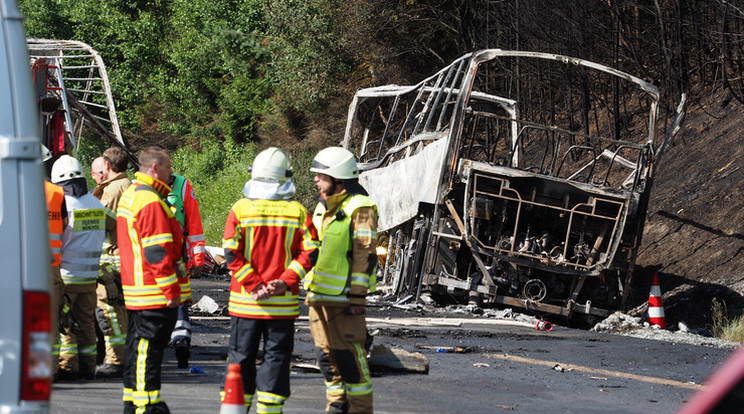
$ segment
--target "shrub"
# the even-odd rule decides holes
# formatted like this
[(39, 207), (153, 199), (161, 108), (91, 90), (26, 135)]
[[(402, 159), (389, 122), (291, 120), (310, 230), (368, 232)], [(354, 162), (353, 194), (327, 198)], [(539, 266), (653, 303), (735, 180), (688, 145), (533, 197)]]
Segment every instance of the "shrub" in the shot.
[(226, 218), (232, 204), (241, 197), (241, 192), (244, 184), (249, 177), (248, 168), (255, 155), (255, 147), (251, 145), (238, 146), (234, 144), (222, 143), (212, 140), (204, 140), (199, 151), (186, 147), (179, 148), (172, 158), (173, 169), (177, 173), (187, 178), (191, 183), (200, 206), (200, 212), (208, 246), (220, 246)]
[(737, 316), (732, 319), (729, 318), (725, 302), (720, 302), (714, 298), (711, 305), (712, 323), (711, 329), (713, 333), (714, 337), (732, 342), (744, 342), (744, 321), (742, 316)]

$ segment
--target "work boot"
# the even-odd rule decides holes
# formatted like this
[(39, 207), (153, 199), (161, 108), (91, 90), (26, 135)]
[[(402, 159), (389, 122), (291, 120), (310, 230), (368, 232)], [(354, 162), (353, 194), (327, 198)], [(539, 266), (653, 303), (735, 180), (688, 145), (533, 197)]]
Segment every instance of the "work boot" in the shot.
[[(144, 411), (145, 414), (170, 414), (169, 408), (167, 406), (164, 401), (159, 403), (146, 405)], [(135, 414), (138, 407), (134, 405), (131, 401), (126, 401), (124, 404), (124, 414)]]
[(329, 403), (325, 412), (327, 414), (347, 414), (349, 409), (349, 406), (347, 402), (332, 402), (334, 403)]
[(165, 402), (161, 402), (163, 401), (153, 404), (148, 404), (146, 407), (145, 414), (170, 414), (169, 408), (168, 407)]
[(71, 382), (78, 381), (80, 378), (78, 372), (74, 372), (60, 369), (54, 376), (54, 382)]
[(95, 375), (96, 378), (121, 378), (123, 374), (123, 365), (105, 363), (105, 364), (100, 365), (96, 368)]
[(177, 368), (188, 368), (189, 364), (190, 350), (190, 342), (186, 339), (180, 339), (173, 343), (177, 360)]
[(94, 380), (96, 368), (94, 360), (85, 359), (86, 361), (81, 360), (79, 363), (79, 377), (84, 380)]

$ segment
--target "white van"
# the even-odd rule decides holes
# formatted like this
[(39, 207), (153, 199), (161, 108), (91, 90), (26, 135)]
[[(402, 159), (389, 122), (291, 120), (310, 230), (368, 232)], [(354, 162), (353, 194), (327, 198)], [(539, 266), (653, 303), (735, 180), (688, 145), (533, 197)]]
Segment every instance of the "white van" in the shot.
[(51, 257), (48, 238), (47, 215), (40, 152), (39, 123), (38, 109), (33, 96), (32, 83), (23, 22), (16, 0), (0, 0), (0, 308), (3, 314), (0, 318), (0, 413), (48, 413), (51, 386), (49, 288), (50, 282), (49, 268)]

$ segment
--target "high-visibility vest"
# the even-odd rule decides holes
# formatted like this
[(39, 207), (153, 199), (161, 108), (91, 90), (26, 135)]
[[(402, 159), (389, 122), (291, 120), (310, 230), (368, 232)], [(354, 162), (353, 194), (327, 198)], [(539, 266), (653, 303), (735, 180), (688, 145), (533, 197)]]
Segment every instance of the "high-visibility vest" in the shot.
[(173, 174), (174, 182), (170, 192), (167, 197), (168, 202), (176, 219), (180, 224), (182, 229), (185, 229), (185, 212), (182, 194), (184, 185), (186, 181), (185, 177), (179, 175)]
[[(370, 207), (376, 210), (376, 205), (369, 197), (357, 194), (348, 197), (341, 202), (334, 217), (329, 221), (327, 226), (323, 229), (322, 222), (326, 207), (320, 203), (316, 206), (313, 216), (313, 222), (319, 232), (321, 242), (320, 251), (316, 263), (309, 276), (309, 283), (306, 290), (325, 295), (345, 295), (349, 294), (351, 278), (350, 269), (351, 234), (350, 229), (352, 217), (356, 210), (363, 207)], [(369, 278), (368, 289), (373, 292), (376, 288), (376, 272), (373, 271)]]
[(59, 266), (61, 262), (62, 235), (64, 229), (62, 215), (62, 204), (64, 200), (64, 190), (60, 187), (45, 180), (45, 189), (48, 212), (48, 219), (50, 246), (53, 259), (52, 266)]
[[(205, 239), (198, 206), (192, 187), (184, 177), (179, 175), (173, 174), (174, 182), (171, 190), (167, 197), (167, 200), (176, 219), (181, 226), (185, 239), (186, 257), (184, 259), (188, 258), (188, 267), (203, 265), (206, 252), (205, 243)], [(191, 194), (185, 194), (188, 190)]]
[(95, 283), (98, 276), (101, 247), (105, 238), (106, 214), (103, 206), (100, 201), (90, 194), (86, 194), (78, 198), (70, 196), (65, 196), (68, 213), (68, 223), (63, 232), (63, 242), (61, 262), (61, 275), (65, 284), (80, 284)]

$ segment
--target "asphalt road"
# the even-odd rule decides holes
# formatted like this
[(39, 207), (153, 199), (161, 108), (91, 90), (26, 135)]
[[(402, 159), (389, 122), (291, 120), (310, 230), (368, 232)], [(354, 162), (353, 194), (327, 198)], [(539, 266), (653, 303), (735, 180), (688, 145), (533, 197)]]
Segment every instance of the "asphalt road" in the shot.
[[(374, 371), (375, 411), (379, 413), (487, 413), (510, 412), (535, 413), (674, 413), (701, 385), (704, 380), (732, 351), (724, 349), (672, 343), (557, 327), (549, 332), (521, 326), (491, 325), (454, 320), (429, 322), (419, 326), (402, 326), (414, 317), (431, 316), (379, 308), (371, 311), (370, 330), (377, 331), (374, 344), (421, 353), (429, 362), (429, 374), (394, 373)], [(168, 352), (164, 363), (163, 396), (173, 413), (219, 413), (219, 391), (225, 375), (229, 320), (225, 317), (197, 317), (192, 320), (194, 332), (191, 367), (199, 367), (204, 373), (193, 373), (177, 368), (172, 350)], [(109, 413), (122, 411), (120, 381), (110, 380), (54, 384), (51, 413)], [(284, 408), (287, 413), (322, 413), (325, 401), (323, 379), (317, 371), (297, 368), (292, 371), (292, 395)], [(306, 318), (297, 322), (295, 353), (297, 363), (313, 363), (314, 351)], [(195, 284), (210, 296), (223, 296), (225, 283), (198, 279)], [(467, 352), (435, 352), (438, 347), (464, 348)]]

